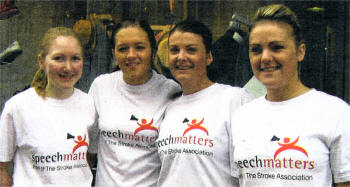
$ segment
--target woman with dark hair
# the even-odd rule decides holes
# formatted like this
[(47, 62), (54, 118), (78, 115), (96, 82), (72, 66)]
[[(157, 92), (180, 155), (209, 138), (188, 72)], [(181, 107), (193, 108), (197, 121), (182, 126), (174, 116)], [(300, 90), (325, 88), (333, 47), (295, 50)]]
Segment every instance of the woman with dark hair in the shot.
[(162, 164), (158, 186), (235, 186), (237, 181), (230, 175), (230, 160), (229, 152), (231, 117), (235, 110), (245, 103), (251, 100), (251, 97), (244, 89), (216, 83), (212, 82), (207, 75), (207, 67), (213, 60), (211, 51), (212, 39), (210, 30), (201, 22), (190, 20), (186, 20), (179, 23), (170, 31), (169, 38), (169, 64), (170, 70), (175, 79), (180, 82), (183, 89), (183, 94), (169, 105), (164, 114), (164, 119), (161, 124), (159, 136), (156, 143)]
[[(40, 187), (53, 186), (91, 186), (92, 176), (87, 160), (87, 151), (89, 143), (88, 129), (93, 125), (96, 115), (92, 98), (87, 94), (73, 87), (82, 75), (83, 59), (83, 49), (79, 39), (72, 29), (60, 27), (48, 29), (41, 42), (38, 60), (40, 68), (34, 76), (31, 88), (17, 94), (6, 102), (0, 121), (0, 186), (36, 186)], [(14, 172), (12, 178), (8, 173), (8, 163), (14, 161)]]
[(298, 67), (305, 55), (306, 47), (302, 36), (301, 29), (296, 16), (288, 7), (280, 4), (275, 4), (259, 8), (250, 31), (249, 44), (250, 63), (255, 76), (267, 89), (267, 94), (249, 103), (238, 110), (234, 115), (232, 122), (233, 152), (232, 156), (233, 176), (239, 178), (240, 186), (332, 186), (332, 182), (338, 186), (345, 185), (350, 186), (350, 108), (348, 104), (338, 98), (305, 86), (299, 79)]
[(98, 116), (98, 127), (100, 131), (99, 136), (96, 140), (98, 147), (98, 152), (96, 148), (88, 149), (90, 153), (97, 153), (98, 159), (96, 178), (96, 186), (156, 186), (160, 168), (160, 163), (154, 142), (158, 136), (158, 121), (162, 115), (165, 107), (173, 95), (181, 90), (180, 86), (175, 82), (164, 77), (152, 69), (153, 60), (155, 57), (157, 49), (156, 42), (152, 29), (146, 21), (140, 20), (126, 20), (116, 25), (112, 35), (113, 43), (113, 54), (121, 70), (108, 74), (101, 75), (95, 79), (91, 86), (89, 93), (93, 96)]

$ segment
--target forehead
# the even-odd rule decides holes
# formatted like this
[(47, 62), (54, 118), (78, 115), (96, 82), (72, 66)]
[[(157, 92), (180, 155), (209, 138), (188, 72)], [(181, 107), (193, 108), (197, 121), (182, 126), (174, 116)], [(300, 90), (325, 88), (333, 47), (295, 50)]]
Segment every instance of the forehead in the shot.
[(82, 47), (79, 42), (78, 39), (72, 36), (64, 36), (63, 35), (56, 37), (50, 44), (49, 48), (50, 50), (48, 51), (51, 51), (55, 49), (67, 49), (72, 50), (76, 49), (78, 50), (82, 50)]
[(126, 43), (131, 43), (138, 42), (149, 43), (149, 39), (147, 33), (143, 29), (138, 26), (131, 26), (129, 27), (123, 28), (119, 30), (115, 36), (116, 42), (117, 44)]
[(290, 41), (290, 40), (294, 41), (293, 29), (292, 29), (291, 25), (288, 24), (284, 22), (276, 21), (263, 20), (256, 23), (254, 27), (252, 29), (249, 37), (250, 43), (255, 42), (259, 42), (268, 40), (277, 41)]
[(190, 32), (175, 31), (170, 35), (169, 40), (169, 45), (198, 45), (202, 44), (204, 45), (202, 36), (201, 35)]

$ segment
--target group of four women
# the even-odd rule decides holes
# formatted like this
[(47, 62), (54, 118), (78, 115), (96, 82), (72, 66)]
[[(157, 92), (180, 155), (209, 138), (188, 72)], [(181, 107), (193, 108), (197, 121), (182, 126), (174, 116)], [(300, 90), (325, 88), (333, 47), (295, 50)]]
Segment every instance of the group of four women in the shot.
[[(156, 56), (157, 47), (152, 29), (145, 21), (129, 20), (117, 24), (113, 34), (113, 54), (121, 70), (97, 77), (92, 84), (88, 95), (73, 87), (82, 75), (83, 51), (78, 38), (69, 28), (51, 28), (44, 36), (38, 58), (40, 67), (32, 83), (33, 87), (15, 96), (6, 102), (0, 121), (0, 184), (4, 186), (91, 186), (92, 176), (86, 160), (97, 152), (98, 159), (95, 186), (315, 186), (350, 185), (350, 107), (344, 101), (303, 85), (299, 78), (298, 67), (304, 57), (306, 49), (296, 17), (285, 5), (270, 5), (259, 9), (249, 35), (249, 54), (254, 75), (267, 87), (267, 95), (252, 101), (251, 95), (241, 88), (215, 83), (208, 78), (206, 69), (213, 61), (211, 50), (212, 38), (210, 30), (203, 24), (197, 21), (186, 20), (176, 24), (169, 34), (169, 68), (177, 82), (166, 78), (152, 69), (153, 60)], [(14, 163), (13, 178), (7, 173), (8, 165), (13, 159)]]

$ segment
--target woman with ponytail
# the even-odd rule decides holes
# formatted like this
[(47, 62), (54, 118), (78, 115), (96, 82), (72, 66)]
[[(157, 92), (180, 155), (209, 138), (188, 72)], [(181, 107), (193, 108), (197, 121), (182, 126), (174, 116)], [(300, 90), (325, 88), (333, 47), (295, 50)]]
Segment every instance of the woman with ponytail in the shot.
[[(95, 118), (94, 104), (92, 98), (85, 93), (73, 87), (82, 75), (83, 59), (83, 50), (79, 39), (72, 29), (61, 27), (48, 29), (42, 40), (38, 60), (40, 68), (36, 73), (32, 82), (32, 88), (26, 90), (17, 94), (6, 102), (0, 120), (0, 186), (91, 186), (92, 175), (87, 162), (87, 150), (89, 143), (88, 130), (94, 122)], [(10, 162), (14, 162), (14, 171), (12, 176), (7, 172)]]

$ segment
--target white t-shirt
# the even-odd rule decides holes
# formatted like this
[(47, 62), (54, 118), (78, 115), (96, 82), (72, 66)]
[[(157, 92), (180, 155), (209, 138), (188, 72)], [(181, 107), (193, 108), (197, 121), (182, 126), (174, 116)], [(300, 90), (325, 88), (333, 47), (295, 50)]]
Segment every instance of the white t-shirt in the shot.
[(313, 89), (304, 94), (289, 100), (281, 102), (271, 102), (262, 97), (255, 100), (240, 108), (234, 115), (232, 122), (233, 152), (232, 175), (239, 178), (241, 186), (325, 186), (332, 186), (332, 174), (336, 183), (350, 181), (350, 106), (340, 99), (326, 94), (322, 92)]
[(16, 95), (6, 102), (1, 116), (0, 125), (0, 162), (5, 162), (14, 161), (14, 172), (13, 176), (14, 186), (33, 186), (40, 187), (55, 186), (59, 187), (66, 186), (91, 186), (92, 179), (92, 175), (86, 159), (89, 141), (88, 132), (88, 128), (93, 125), (95, 118), (95, 112), (93, 100), (90, 96), (75, 88), (73, 95), (66, 99), (60, 100), (49, 98), (44, 99), (36, 94), (33, 87)]
[[(162, 75), (158, 74), (154, 71), (151, 79), (143, 85), (134, 86), (124, 83), (122, 71), (102, 75), (96, 78), (92, 84), (89, 93), (93, 96), (98, 115), (98, 127), (100, 131), (98, 141), (98, 161), (96, 177), (96, 186), (121, 186), (125, 187), (142, 186), (155, 186), (159, 175), (160, 163), (154, 143), (158, 135), (158, 128), (157, 124), (164, 111), (166, 105), (173, 94), (181, 90), (180, 86), (174, 81), (167, 79)], [(93, 153), (96, 152), (96, 147), (88, 151)]]
[(230, 174), (230, 160), (229, 152), (231, 116), (239, 107), (252, 99), (251, 97), (244, 89), (216, 83), (209, 87), (193, 94), (182, 96), (168, 106), (164, 115), (164, 119), (161, 125), (159, 136), (156, 142), (157, 149), (162, 163), (159, 181), (159, 186), (199, 186), (203, 187), (207, 186), (214, 187), (218, 187), (237, 186), (237, 182)]

